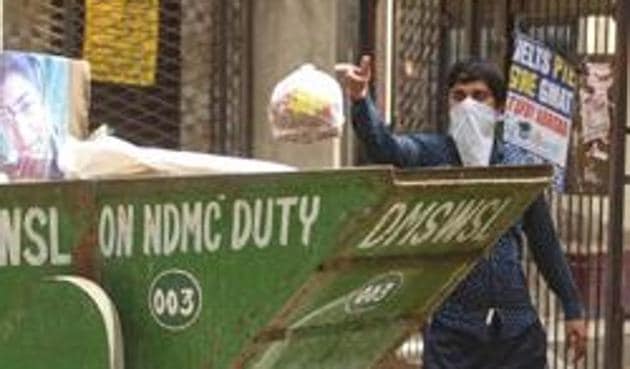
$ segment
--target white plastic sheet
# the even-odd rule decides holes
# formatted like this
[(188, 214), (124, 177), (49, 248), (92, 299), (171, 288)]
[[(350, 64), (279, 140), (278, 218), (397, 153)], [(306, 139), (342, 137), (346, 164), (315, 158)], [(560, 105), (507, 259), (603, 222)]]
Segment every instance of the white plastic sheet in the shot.
[(200, 153), (153, 148), (140, 147), (118, 138), (107, 135), (101, 135), (84, 141), (80, 141), (72, 138), (68, 139), (59, 154), (58, 164), (67, 179), (107, 178), (144, 175), (184, 175), (285, 172), (295, 171), (294, 167), (266, 161)]

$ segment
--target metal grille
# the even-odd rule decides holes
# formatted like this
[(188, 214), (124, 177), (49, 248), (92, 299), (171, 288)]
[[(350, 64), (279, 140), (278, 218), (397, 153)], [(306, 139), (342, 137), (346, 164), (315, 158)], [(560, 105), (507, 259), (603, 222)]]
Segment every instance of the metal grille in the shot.
[[(240, 155), (250, 155), (251, 151), (250, 100), (250, 63), (251, 41), (250, 37), (251, 15), (251, 6), (249, 0), (230, 1), (214, 0), (213, 27), (199, 33), (191, 39), (206, 38), (208, 34), (212, 35), (212, 70), (214, 74), (211, 87), (212, 91), (211, 101), (212, 105), (210, 122), (216, 122), (211, 127), (210, 141), (218, 152)], [(203, 3), (196, 1), (188, 0), (192, 3)]]
[[(452, 62), (474, 55), (488, 58), (507, 68), (510, 51), (509, 41), (516, 24), (524, 32), (551, 45), (581, 67), (593, 62), (608, 63), (613, 66), (612, 74), (623, 73), (624, 69), (613, 69), (616, 55), (614, 26), (616, 17), (615, 0), (500, 0), (486, 1), (474, 0), (397, 1), (395, 60), (396, 70), (395, 99), (397, 128), (401, 131), (415, 131), (426, 128), (437, 129), (445, 123), (445, 107), (441, 93), (445, 87), (443, 75)], [(607, 275), (610, 264), (609, 235), (608, 230), (609, 198), (607, 194), (608, 164), (602, 164), (599, 170), (604, 183), (586, 185), (578, 179), (571, 189), (573, 194), (548, 194), (554, 222), (585, 304), (588, 321), (589, 339), (587, 358), (578, 366), (584, 368), (604, 368), (609, 347), (605, 347), (607, 308), (606, 289), (630, 281), (630, 273), (624, 272), (624, 280), (609, 281)], [(571, 368), (564, 335), (562, 310), (561, 306), (539, 275), (530, 257), (526, 255), (525, 267), (530, 281), (533, 300), (548, 331), (550, 368)], [(574, 177), (588, 176), (588, 173), (575, 173), (585, 162), (573, 151), (574, 159), (570, 159)], [(617, 93), (623, 86), (613, 85), (610, 91), (611, 107)], [(582, 134), (579, 116), (573, 136), (574, 141)], [(625, 307), (630, 306), (630, 293), (621, 297)], [(615, 111), (611, 109), (611, 124), (618, 123)], [(418, 351), (403, 356), (417, 358)], [(603, 150), (609, 148), (604, 142)], [(624, 342), (613, 342), (620, 346)]]
[[(559, 195), (554, 193), (549, 198), (557, 231), (566, 251), (575, 279), (584, 301), (588, 320), (589, 342), (587, 355), (580, 367), (589, 368), (604, 368), (605, 311), (605, 297), (608, 281), (604, 278), (608, 266), (606, 256), (608, 252), (608, 233), (606, 228), (608, 211), (608, 196), (604, 194)], [(590, 27), (591, 19), (607, 18), (612, 21), (615, 17), (612, 1), (585, 2), (579, 0), (551, 1), (539, 1), (515, 2), (511, 10), (512, 17), (528, 34), (553, 46), (578, 65), (584, 65), (591, 61), (611, 62), (615, 59), (614, 48), (615, 39), (611, 32), (611, 22), (596, 23)], [(527, 269), (532, 285), (532, 295), (549, 334), (550, 368), (567, 368), (570, 363), (562, 323), (561, 305), (536, 272), (532, 261), (528, 259)], [(575, 132), (574, 145), (580, 134)], [(582, 193), (586, 189), (576, 189)], [(606, 191), (605, 185), (600, 191)]]
[[(604, 368), (605, 306), (605, 289), (604, 276), (608, 238), (605, 222), (609, 205), (606, 195), (551, 195), (549, 199), (556, 228), (561, 241), (565, 247), (572, 271), (585, 305), (589, 333), (588, 350), (585, 360), (579, 367), (586, 368)], [(550, 368), (566, 368), (570, 362), (562, 322), (562, 306), (538, 274), (532, 261), (528, 257), (527, 270), (531, 284), (533, 299), (538, 308), (542, 320), (548, 331), (549, 345)]]
[(441, 2), (437, 0), (416, 1), (412, 0), (395, 1), (396, 22), (395, 33), (396, 41), (395, 80), (395, 114), (396, 130), (401, 131), (435, 130), (435, 123), (438, 119), (438, 107), (441, 95), (438, 89), (442, 67), (441, 58), (442, 20)]
[[(106, 123), (117, 135), (138, 144), (174, 148), (181, 148), (244, 156), (249, 155), (251, 150), (249, 106), (249, 48), (250, 2), (246, 0), (225, 1), (161, 0), (122, 0), (125, 9), (120, 16), (98, 21), (94, 28), (101, 38), (108, 37), (112, 43), (129, 43), (130, 36), (138, 46), (131, 48), (131, 54), (138, 57), (137, 73), (144, 75), (153, 73), (141, 62), (150, 57), (151, 49), (144, 46), (157, 43), (157, 51), (153, 82), (145, 85), (92, 79), (90, 121), (93, 128)], [(42, 52), (78, 58), (86, 57), (85, 43), (89, 26), (86, 9), (87, 2), (83, 0), (41, 0), (37, 1), (5, 1), (5, 49), (11, 49)], [(157, 7), (157, 35), (142, 31), (140, 26), (154, 7)], [(116, 54), (92, 64), (93, 72), (102, 69), (114, 70), (129, 67), (116, 64)]]

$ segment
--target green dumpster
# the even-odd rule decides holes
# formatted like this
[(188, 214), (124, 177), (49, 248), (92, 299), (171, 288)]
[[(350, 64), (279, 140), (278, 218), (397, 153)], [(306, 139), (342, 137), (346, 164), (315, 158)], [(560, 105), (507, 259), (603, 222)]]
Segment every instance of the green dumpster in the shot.
[[(549, 183), (551, 171), (546, 167), (463, 169), (394, 170), (385, 167), (252, 175), (150, 178), (9, 185), (0, 188), (0, 284), (5, 297), (0, 302), (0, 326), (15, 321), (14, 315), (29, 304), (29, 286), (38, 286), (51, 275), (75, 275), (90, 279), (101, 287), (117, 307), (124, 346), (124, 367), (129, 369), (214, 368), (373, 368), (430, 314), (464, 275)], [(0, 360), (4, 369), (23, 369), (21, 362), (8, 360), (10, 350), (21, 350), (4, 339)], [(86, 352), (67, 354), (65, 368), (84, 368), (79, 359)], [(91, 339), (88, 333), (68, 331), (66, 341)], [(38, 350), (33, 350), (32, 363), (38, 360)], [(41, 317), (49, 313), (41, 308)]]

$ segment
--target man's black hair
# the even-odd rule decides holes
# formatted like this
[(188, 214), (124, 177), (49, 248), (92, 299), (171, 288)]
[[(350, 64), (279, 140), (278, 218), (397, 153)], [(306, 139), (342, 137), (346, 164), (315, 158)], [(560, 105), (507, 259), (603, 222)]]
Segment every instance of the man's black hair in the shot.
[(505, 80), (501, 72), (495, 64), (485, 60), (477, 58), (472, 58), (455, 63), (450, 69), (447, 79), (447, 86), (449, 90), (457, 83), (467, 83), (477, 81), (481, 81), (486, 83), (492, 92), (495, 99), (499, 105), (504, 105), (507, 95), (507, 88)]

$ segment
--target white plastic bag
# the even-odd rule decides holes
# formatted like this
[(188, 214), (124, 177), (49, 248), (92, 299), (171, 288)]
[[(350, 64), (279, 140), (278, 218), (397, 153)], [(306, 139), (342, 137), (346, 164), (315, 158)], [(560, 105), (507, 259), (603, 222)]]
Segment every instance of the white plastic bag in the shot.
[(332, 137), (340, 136), (344, 122), (343, 103), (343, 93), (340, 85), (333, 77), (317, 69), (311, 64), (306, 64), (291, 73), (276, 85), (273, 91), (268, 110), (273, 135), (275, 139), (301, 143), (310, 143)]

